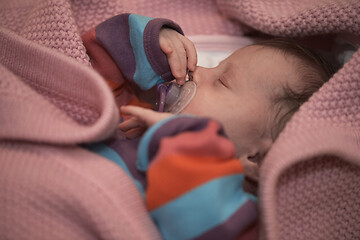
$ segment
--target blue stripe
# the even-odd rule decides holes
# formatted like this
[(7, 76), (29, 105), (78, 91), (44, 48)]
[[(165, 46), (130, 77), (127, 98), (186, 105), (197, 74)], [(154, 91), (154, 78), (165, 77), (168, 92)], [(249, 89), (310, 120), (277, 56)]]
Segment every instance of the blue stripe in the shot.
[(148, 23), (152, 18), (147, 17), (133, 14), (130, 14), (129, 18), (130, 36), (130, 40), (135, 58), (136, 64), (136, 70), (133, 78), (135, 82), (140, 88), (144, 90), (148, 90), (154, 86), (160, 83), (164, 82), (161, 76), (155, 73), (148, 60), (144, 49), (143, 40), (144, 29)]
[(151, 142), (153, 136), (156, 131), (163, 125), (169, 121), (177, 117), (179, 117), (175, 115), (175, 116), (170, 117), (163, 120), (155, 124), (149, 129), (146, 132), (142, 138), (139, 144), (138, 151), (137, 168), (142, 171), (146, 172), (150, 161), (149, 159), (148, 152), (149, 146)]
[(118, 165), (129, 175), (136, 185), (138, 189), (139, 189), (143, 196), (145, 192), (140, 182), (133, 177), (130, 172), (127, 166), (121, 157), (112, 149), (105, 144), (100, 142), (101, 143), (90, 144), (92, 145), (87, 145), (86, 147), (88, 150), (98, 154), (112, 161)]
[(163, 206), (151, 211), (151, 215), (157, 224), (162, 234), (165, 239), (191, 239), (199, 236), (214, 227), (224, 222), (230, 217), (244, 204), (249, 200), (257, 201), (255, 197), (247, 193), (242, 191), (242, 184), (244, 176), (241, 174), (234, 175), (218, 178), (198, 187), (187, 193), (179, 197)]

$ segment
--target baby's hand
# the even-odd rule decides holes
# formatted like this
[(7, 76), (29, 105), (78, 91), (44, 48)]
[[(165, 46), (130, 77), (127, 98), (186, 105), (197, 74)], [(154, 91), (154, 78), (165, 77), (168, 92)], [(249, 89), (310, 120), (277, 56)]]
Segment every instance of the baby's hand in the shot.
[(159, 40), (161, 49), (167, 56), (171, 71), (176, 80), (177, 84), (184, 84), (187, 70), (194, 71), (197, 63), (197, 55), (195, 47), (193, 43), (187, 38), (174, 30), (167, 28), (162, 28), (159, 35)]
[(121, 113), (132, 116), (130, 119), (123, 122), (119, 124), (118, 128), (125, 133), (125, 136), (129, 139), (133, 139), (140, 136), (145, 130), (158, 122), (174, 115), (170, 113), (162, 113), (158, 112), (145, 108), (133, 106), (122, 106), (120, 109)]

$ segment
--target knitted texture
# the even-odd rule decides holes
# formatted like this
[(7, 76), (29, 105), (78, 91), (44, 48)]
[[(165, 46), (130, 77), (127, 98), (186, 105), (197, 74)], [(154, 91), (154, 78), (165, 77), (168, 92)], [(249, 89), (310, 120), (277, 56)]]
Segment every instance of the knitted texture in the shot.
[(167, 0), (148, 1), (144, 0), (125, 1), (113, 0), (94, 0), (90, 1), (78, 0), (62, 0), (58, 1), (52, 0), (43, 0), (31, 6), (31, 2), (13, 4), (5, 2), (1, 3), (0, 14), (1, 25), (20, 34), (22, 36), (40, 44), (57, 50), (88, 65), (89, 65), (89, 59), (80, 38), (81, 34), (108, 18), (120, 13), (129, 12), (152, 17), (158, 17), (171, 19), (179, 24), (183, 29), (187, 35), (216, 34), (240, 35), (251, 30), (240, 23), (230, 20), (221, 14), (216, 7), (215, 0), (185, 1), (177, 0), (173, 1)]
[(0, 165), (0, 239), (161, 239), (144, 206), (142, 198), (134, 184), (123, 170), (113, 163), (107, 160), (82, 149), (78, 144), (100, 141), (110, 136), (118, 124), (118, 111), (110, 90), (100, 75), (89, 68), (49, 46), (44, 47), (0, 27), (0, 29)]
[[(360, 179), (360, 148), (359, 144), (360, 108), (360, 81), (359, 68), (360, 52), (358, 51), (348, 63), (327, 83), (305, 103), (293, 117), (275, 143), (264, 162), (261, 170), (261, 196), (264, 221), (269, 239), (290, 239), (357, 239), (359, 235), (360, 223), (359, 203), (360, 192), (357, 184)], [(333, 219), (332, 223), (324, 219)]]
[[(291, 167), (286, 174), (282, 175), (279, 180), (277, 192), (277, 215), (280, 216), (278, 221), (280, 239), (357, 239), (360, 235), (359, 221), (360, 209), (358, 206), (360, 190), (358, 184), (360, 180), (359, 167), (353, 164), (345, 162), (337, 157), (321, 156), (308, 159), (307, 162), (301, 162)], [(327, 183), (330, 179), (331, 184)]]
[(24, 144), (20, 147), (15, 143), (8, 143), (0, 142), (1, 156), (0, 180), (1, 184), (0, 205), (0, 239), (84, 239), (88, 240), (97, 239), (160, 239), (158, 234), (145, 209), (142, 198), (133, 183), (124, 172), (113, 163), (84, 150), (80, 150), (74, 147), (54, 147), (32, 144)]
[[(335, 125), (341, 127), (348, 127), (359, 128), (360, 126), (360, 70), (360, 51), (357, 51), (352, 58), (325, 86), (316, 94), (310, 100), (308, 104), (307, 103), (302, 111), (306, 111), (310, 121), (314, 120), (327, 122), (330, 126)], [(305, 121), (305, 119), (301, 119), (301, 121)]]
[[(212, 5), (207, 1), (143, 1), (139, 0), (135, 1), (101, 0), (86, 1), (80, 0), (44, 0), (31, 2), (31, 1), (0, 2), (0, 25), (10, 30), (14, 31), (21, 36), (36, 43), (58, 51), (90, 67), (89, 59), (84, 46), (81, 40), (81, 34), (108, 18), (117, 14), (125, 12), (131, 12), (156, 17), (160, 17), (172, 19), (184, 25), (184, 29), (188, 30), (188, 34), (241, 34), (246, 28), (227, 19), (219, 14), (214, 1)], [(50, 90), (43, 86), (33, 82), (28, 82), (32, 87), (60, 108), (66, 111), (69, 116), (76, 118), (79, 122), (89, 124), (99, 116), (89, 104), (73, 101), (56, 92)]]
[(66, 1), (47, 0), (49, 1), (43, 1), (36, 5), (29, 14), (19, 34), (27, 39), (47, 47), (55, 49), (81, 62), (89, 63), (89, 59), (86, 53), (86, 51), (83, 45), (74, 19), (72, 14), (70, 2)]
[[(330, 33), (347, 33), (360, 35), (360, 3), (356, 0), (337, 1), (221, 0), (212, 1), (144, 0), (129, 1), (111, 0), (14, 0), (0, 2), (0, 122), (1, 149), (0, 154), (0, 234), (0, 238), (11, 239), (92, 239), (155, 239), (160, 238), (149, 218), (134, 185), (117, 166), (83, 151), (75, 145), (83, 143), (99, 141), (111, 135), (117, 124), (117, 111), (111, 93), (100, 76), (89, 68), (89, 60), (79, 34), (107, 18), (120, 12), (131, 12), (156, 17), (167, 17), (179, 23), (186, 34), (232, 34), (237, 35), (249, 32), (248, 26), (259, 31), (276, 36), (305, 36)], [(360, 226), (359, 201), (360, 148), (360, 50), (353, 56), (293, 117), (272, 147), (261, 167), (260, 192), (261, 230), (264, 239), (358, 239)]]
[(358, 17), (360, 10), (359, 2), (355, 0), (338, 1), (334, 0), (322, 1), (310, 1), (306, 0), (302, 1), (286, 0), (259, 1), (253, 0), (216, 0), (218, 7), (223, 13), (229, 17), (240, 21), (262, 32), (277, 36), (285, 36), (289, 37), (331, 33), (339, 33), (343, 31), (349, 32), (354, 34), (358, 34), (360, 30), (360, 22)]
[(238, 22), (233, 21), (221, 14), (217, 8), (214, 0), (199, 0), (195, 1), (191, 0), (159, 0), (155, 1), (139, 0), (135, 0), (133, 1), (127, 1), (124, 4), (124, 10), (127, 12), (132, 12), (143, 15), (154, 17), (159, 17), (171, 19), (180, 25), (186, 35), (218, 35), (222, 34), (229, 35), (241, 35), (250, 31), (250, 28)]
[(56, 52), (43, 48), (10, 32), (3, 30), (0, 36), (1, 46), (0, 51), (1, 71), (1, 87), (2, 97), (0, 111), (2, 115), (0, 137), (8, 139), (17, 139), (66, 144), (71, 144), (107, 138), (113, 131), (113, 127), (118, 123), (118, 112), (112, 95), (108, 87), (101, 77), (95, 72), (74, 60)]
[(110, 0), (91, 0), (87, 1), (81, 0), (72, 0), (72, 8), (74, 17), (75, 17), (78, 28), (81, 34), (94, 27), (105, 20), (118, 14), (126, 12), (124, 8), (124, 4), (126, 4), (126, 1)]
[[(360, 50), (358, 50), (344, 67), (304, 104), (288, 124), (277, 140), (264, 161), (261, 168), (260, 191), (261, 207), (263, 215), (264, 238), (269, 239), (358, 239), (360, 226), (360, 192), (357, 184), (360, 179), (360, 79)], [(217, 4), (224, 14), (237, 19), (265, 33), (279, 36), (292, 37), (299, 36), (303, 37), (317, 34), (338, 33), (360, 34), (360, 3), (356, 1), (254, 1), (250, 0), (238, 1), (227, 1), (217, 0)]]

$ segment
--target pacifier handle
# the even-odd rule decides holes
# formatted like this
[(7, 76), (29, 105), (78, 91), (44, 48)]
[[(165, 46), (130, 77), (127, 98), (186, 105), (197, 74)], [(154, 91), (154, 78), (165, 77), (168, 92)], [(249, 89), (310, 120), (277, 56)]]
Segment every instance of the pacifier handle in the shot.
[(158, 95), (158, 100), (157, 98), (155, 109), (156, 107), (156, 111), (163, 112), (164, 112), (165, 102), (167, 90), (167, 87), (165, 83), (161, 83), (157, 85), (157, 90), (159, 94)]
[[(180, 87), (182, 87), (178, 85), (174, 82), (170, 82), (172, 83), (161, 83), (157, 85), (158, 96), (156, 101), (155, 110), (160, 112), (164, 112), (165, 110), (165, 105), (168, 104), (173, 104), (179, 96), (180, 92)], [(192, 73), (191, 75), (187, 69), (186, 80), (186, 82), (191, 81), (192, 81)]]

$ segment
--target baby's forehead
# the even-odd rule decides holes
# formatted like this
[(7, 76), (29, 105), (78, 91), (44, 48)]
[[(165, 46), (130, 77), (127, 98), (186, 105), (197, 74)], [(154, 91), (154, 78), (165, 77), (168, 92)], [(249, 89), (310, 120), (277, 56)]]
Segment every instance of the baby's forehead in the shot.
[(236, 65), (244, 61), (256, 61), (253, 63), (260, 62), (268, 62), (273, 65), (278, 66), (280, 61), (284, 62), (295, 62), (297, 58), (283, 50), (274, 47), (259, 45), (253, 44), (255, 45), (250, 45), (240, 48), (231, 54), (226, 60)]
[(299, 66), (300, 65), (295, 57), (285, 54), (282, 52), (270, 47), (258, 45), (252, 45), (239, 49), (223, 61), (225, 72), (230, 72), (235, 81), (251, 81), (256, 85), (268, 91), (268, 93), (274, 96), (282, 95), (284, 87), (290, 87), (298, 84)]
[(251, 45), (238, 50), (231, 55), (227, 60), (228, 69), (234, 73), (230, 76), (234, 76), (236, 81), (245, 81), (239, 77), (241, 76), (245, 76), (253, 81), (253, 83), (264, 91), (260, 92), (266, 96), (267, 102), (263, 102), (269, 107), (266, 113), (267, 122), (266, 120), (267, 129), (271, 134), (276, 136), (278, 129), (281, 129), (279, 119), (282, 119), (282, 116), (288, 107), (286, 99), (288, 92), (301, 86), (299, 74), (300, 65), (296, 58), (274, 48), (260, 45)]
[(283, 56), (279, 56), (275, 51), (269, 48), (265, 48), (261, 46), (253, 45), (238, 49), (233, 53), (226, 59), (221, 63), (227, 67), (227, 69), (235, 72), (239, 75), (243, 74), (248, 72), (255, 75), (261, 73), (258, 71), (269, 71), (277, 67), (279, 67), (279, 63), (286, 63), (286, 62)]
[(259, 45), (253, 44), (254, 45), (250, 45), (242, 47), (233, 52), (231, 55), (236, 56), (234, 57), (245, 54), (252, 55), (257, 54), (261, 54), (265, 52), (270, 52), (276, 50), (271, 48), (270, 48), (266, 46)]

